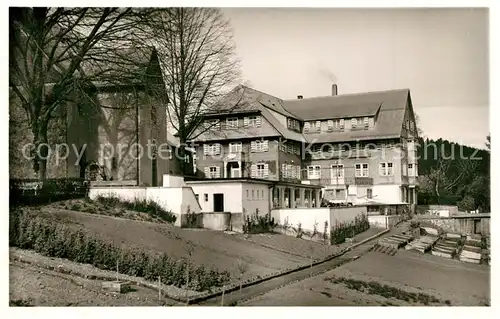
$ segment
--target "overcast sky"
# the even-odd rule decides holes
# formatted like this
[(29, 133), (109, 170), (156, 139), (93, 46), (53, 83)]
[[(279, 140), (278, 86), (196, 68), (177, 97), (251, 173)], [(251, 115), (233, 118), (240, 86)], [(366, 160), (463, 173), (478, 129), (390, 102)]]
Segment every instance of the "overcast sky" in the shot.
[(229, 8), (223, 10), (231, 20), (239, 57), (242, 62), (243, 78), (255, 88), (284, 99), (292, 99), (299, 95), (306, 97), (330, 95), (333, 80), (338, 84), (339, 94), (406, 88), (410, 88), (415, 111), (419, 115), (424, 135), (434, 138), (443, 138), (469, 145), (483, 148), (489, 128), (488, 10), (484, 9), (339, 9)]

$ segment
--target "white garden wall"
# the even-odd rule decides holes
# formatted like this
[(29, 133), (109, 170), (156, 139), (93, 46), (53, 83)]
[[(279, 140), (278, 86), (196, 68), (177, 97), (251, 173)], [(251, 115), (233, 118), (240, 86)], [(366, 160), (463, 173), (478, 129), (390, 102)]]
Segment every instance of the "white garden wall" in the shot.
[(181, 217), (179, 215), (188, 213), (188, 211), (192, 213), (201, 213), (201, 208), (191, 187), (172, 187), (168, 188), (164, 187), (91, 187), (89, 191), (89, 199), (95, 199), (99, 196), (110, 197), (117, 197), (123, 200), (133, 201), (136, 200), (151, 200), (157, 203), (164, 209), (172, 211), (178, 217), (175, 224), (176, 226), (180, 226)]

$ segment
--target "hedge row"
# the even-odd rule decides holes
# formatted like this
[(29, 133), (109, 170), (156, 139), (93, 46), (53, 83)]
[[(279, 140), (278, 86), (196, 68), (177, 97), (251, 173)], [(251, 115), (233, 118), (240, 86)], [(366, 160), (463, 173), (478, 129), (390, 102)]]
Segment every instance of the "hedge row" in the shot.
[(24, 179), (20, 180), (12, 179), (10, 181), (9, 190), (10, 206), (29, 205), (33, 205), (44, 204), (57, 201), (78, 198), (82, 198), (86, 196), (88, 189), (88, 182), (83, 179), (75, 178), (64, 178), (62, 179), (47, 179), (42, 181), (35, 179)]
[(97, 196), (96, 201), (102, 204), (106, 207), (114, 208), (118, 207), (122, 207), (125, 209), (149, 214), (152, 217), (161, 219), (169, 223), (175, 223), (177, 216), (171, 211), (167, 211), (157, 203), (151, 200), (142, 199), (128, 200), (121, 199), (117, 197), (113, 197)]
[(346, 223), (338, 223), (334, 226), (332, 226), (330, 233), (330, 238), (331, 244), (339, 244), (345, 242), (345, 238), (351, 238), (357, 234), (365, 231), (369, 229), (370, 225), (369, 224), (368, 217), (364, 214), (355, 217), (354, 221)]
[[(95, 237), (82, 229), (74, 229), (53, 219), (35, 214), (30, 212), (17, 209), (10, 212), (9, 245), (25, 249), (31, 249), (45, 256), (63, 258), (76, 262), (90, 264), (104, 270), (116, 271), (117, 265), (119, 273), (133, 276), (142, 277), (148, 280), (156, 281), (160, 275), (162, 282), (166, 284), (198, 291), (208, 290), (212, 287), (218, 287), (229, 281), (230, 277), (227, 271), (219, 271), (201, 266), (190, 265), (189, 260), (184, 259), (174, 260), (166, 254), (155, 254), (145, 250), (123, 248), (115, 246), (111, 243)], [(189, 281), (186, 286), (188, 272)]]

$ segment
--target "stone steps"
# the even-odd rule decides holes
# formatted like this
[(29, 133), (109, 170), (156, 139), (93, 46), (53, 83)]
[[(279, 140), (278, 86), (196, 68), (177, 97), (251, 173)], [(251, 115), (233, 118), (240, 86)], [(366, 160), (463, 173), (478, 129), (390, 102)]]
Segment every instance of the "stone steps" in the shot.
[(427, 235), (413, 241), (409, 243), (405, 246), (405, 250), (414, 250), (419, 252), (424, 253), (431, 249), (431, 248), (436, 242), (439, 238), (434, 236), (429, 236)]

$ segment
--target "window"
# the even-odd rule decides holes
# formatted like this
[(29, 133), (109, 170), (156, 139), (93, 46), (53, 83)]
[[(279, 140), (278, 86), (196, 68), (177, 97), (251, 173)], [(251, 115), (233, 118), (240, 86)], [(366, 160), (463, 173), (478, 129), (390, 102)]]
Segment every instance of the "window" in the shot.
[(393, 167), (393, 163), (380, 163), (380, 175), (385, 176), (391, 176), (394, 174)]
[(207, 120), (206, 123), (206, 128), (212, 130), (220, 130), (220, 121), (216, 119), (211, 119), (213, 120)]
[(268, 141), (266, 140), (259, 140), (255, 141), (252, 141), (251, 144), (251, 152), (266, 152), (269, 150)]
[(319, 179), (320, 177), (320, 171), (321, 167), (318, 165), (314, 165), (316, 166), (308, 166), (308, 179)]
[(372, 189), (367, 189), (367, 197), (368, 199), (372, 199), (373, 196)]
[(288, 118), (287, 121), (288, 129), (294, 130), (298, 130), (300, 129), (299, 122), (297, 120), (290, 118)]
[(254, 199), (255, 198), (255, 194), (253, 188), (252, 190), (252, 198)]
[(316, 121), (315, 124), (315, 129), (316, 131), (320, 131), (321, 129), (321, 121)]
[(289, 154), (293, 153), (293, 145), (290, 143), (288, 143), (287, 146), (287, 153), (291, 153)]
[(199, 202), (199, 194), (195, 194), (195, 197), (198, 202)]
[(263, 178), (264, 176), (265, 165), (263, 164), (258, 164), (257, 167), (257, 177)]
[(250, 116), (248, 117), (244, 117), (244, 121), (243, 125), (245, 126), (260, 127), (261, 125), (261, 120), (260, 116)]
[(293, 148), (293, 152), (297, 155), (300, 155), (300, 146), (297, 144), (295, 144)]
[(414, 169), (413, 164), (408, 164), (408, 176), (415, 176), (414, 173)]
[(264, 198), (264, 190), (261, 190), (261, 198)]
[(207, 202), (208, 202), (208, 195), (206, 192), (204, 195), (204, 201)]
[(334, 125), (334, 121), (332, 120), (328, 120), (327, 123), (328, 131), (333, 131)]
[(226, 121), (226, 127), (229, 128), (237, 128), (238, 126), (238, 118), (227, 118)]
[(369, 128), (369, 117), (364, 117), (364, 121), (362, 122), (364, 122), (364, 126), (365, 128)]
[(215, 166), (211, 166), (213, 167), (208, 167), (209, 171), (208, 176), (210, 178), (219, 178), (220, 176), (220, 168)]
[(304, 125), (304, 133), (305, 133), (309, 132), (310, 128), (310, 124), (309, 122), (305, 122)]
[(221, 145), (218, 143), (215, 143), (211, 144), (204, 144), (204, 154), (207, 155), (219, 155), (220, 153)]
[(263, 163), (261, 164), (252, 164), (251, 167), (251, 177), (254, 178), (268, 178), (269, 176), (269, 167), (267, 163)]
[(351, 118), (351, 128), (356, 128), (357, 126), (357, 119), (355, 118)]
[(374, 119), (375, 118), (371, 117), (369, 119), (369, 127), (372, 128), (374, 127)]
[(339, 127), (342, 131), (344, 129), (345, 125), (345, 121), (344, 119), (340, 119), (339, 122)]
[(238, 153), (242, 152), (242, 142), (232, 142), (230, 143), (229, 144), (229, 152), (232, 153)]
[(246, 193), (247, 199), (249, 196), (249, 191), (247, 188)]
[(355, 164), (355, 176), (358, 177), (368, 177), (369, 172), (368, 169), (368, 164)]
[(341, 164), (337, 164), (339, 165), (332, 165), (331, 167), (332, 171), (331, 172), (332, 178), (343, 178), (344, 176), (344, 166)]

